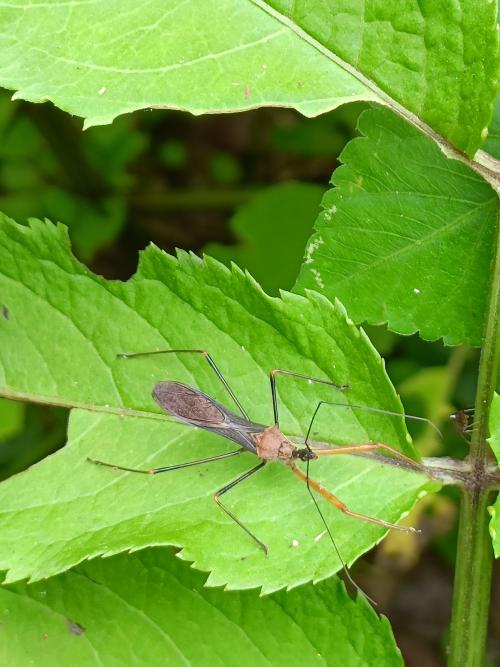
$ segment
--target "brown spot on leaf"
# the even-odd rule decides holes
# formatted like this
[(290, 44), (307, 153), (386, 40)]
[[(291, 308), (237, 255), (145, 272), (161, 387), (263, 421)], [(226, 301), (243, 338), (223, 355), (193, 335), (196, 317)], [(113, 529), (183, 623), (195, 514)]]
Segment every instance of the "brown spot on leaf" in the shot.
[(86, 630), (86, 628), (78, 622), (67, 619), (67, 623), (68, 627), (70, 633), (76, 636), (81, 636)]

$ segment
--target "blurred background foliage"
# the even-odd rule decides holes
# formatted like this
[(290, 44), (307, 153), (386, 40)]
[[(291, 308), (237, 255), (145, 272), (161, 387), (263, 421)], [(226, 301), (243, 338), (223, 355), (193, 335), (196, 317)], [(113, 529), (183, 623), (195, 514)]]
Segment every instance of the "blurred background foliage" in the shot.
[[(21, 223), (32, 216), (61, 222), (68, 226), (76, 255), (94, 271), (108, 278), (127, 280), (136, 268), (138, 251), (151, 241), (169, 253), (177, 247), (211, 255), (226, 263), (232, 261), (249, 270), (269, 294), (292, 288), (322, 199), (343, 147), (356, 133), (356, 121), (364, 105), (352, 104), (315, 119), (306, 119), (287, 109), (262, 109), (242, 114), (196, 117), (178, 112), (146, 111), (119, 118), (113, 125), (81, 131), (81, 121), (50, 106), (11, 102), (7, 93), (0, 96), (0, 209)], [(355, 566), (355, 577), (367, 592), (382, 602), (378, 610), (388, 615), (408, 665), (432, 666), (441, 664), (450, 612), (458, 496), (456, 490), (447, 487), (437, 496), (424, 498), (409, 521), (423, 528), (418, 538), (394, 533)], [(426, 343), (417, 336), (401, 337), (382, 327), (365, 327), (375, 346), (385, 358), (387, 370), (401, 396), (407, 413), (429, 418), (443, 431), (442, 439), (426, 424), (412, 422), (408, 425), (422, 456), (466, 456), (467, 439), (453, 429), (448, 416), (457, 409), (473, 406), (478, 355), (477, 350), (444, 347), (441, 342)], [(3, 479), (26, 468), (64, 445), (67, 413), (60, 409), (0, 401), (0, 474)], [(500, 661), (500, 606), (493, 597), (489, 654)], [(497, 568), (493, 589), (500, 586)]]

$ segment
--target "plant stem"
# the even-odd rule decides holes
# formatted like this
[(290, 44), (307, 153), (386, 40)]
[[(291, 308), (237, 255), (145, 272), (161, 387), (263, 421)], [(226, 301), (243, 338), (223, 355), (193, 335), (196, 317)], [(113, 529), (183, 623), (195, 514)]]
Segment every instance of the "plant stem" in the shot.
[(498, 366), (500, 350), (499, 332), (500, 320), (500, 224), (497, 217), (496, 244), (492, 261), (489, 300), (485, 323), (484, 338), (479, 367), (475, 414), (475, 426), (472, 436), (470, 451), (471, 474), (469, 482), (463, 491), (459, 521), (459, 530), (451, 627), (449, 667), (483, 667), (490, 592), (493, 552), (488, 528), (489, 518), (486, 511), (492, 494), (486, 483), (486, 471), (491, 455), (487, 441), (489, 409), (498, 376)]
[(473, 495), (464, 489), (460, 511), (454, 595), (452, 614), (449, 667), (483, 667), (490, 593), (492, 561), (491, 539), (488, 530), (489, 516), (486, 511), (492, 492)]

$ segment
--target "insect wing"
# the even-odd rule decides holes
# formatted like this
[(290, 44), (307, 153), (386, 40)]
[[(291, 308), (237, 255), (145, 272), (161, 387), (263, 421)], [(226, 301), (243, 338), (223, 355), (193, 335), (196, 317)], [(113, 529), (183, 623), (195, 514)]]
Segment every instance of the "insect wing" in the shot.
[(251, 422), (233, 413), (224, 406), (200, 390), (178, 382), (165, 381), (157, 383), (154, 387), (152, 394), (155, 401), (168, 413), (181, 422), (212, 432), (234, 441), (255, 454), (256, 450), (252, 434), (263, 432), (265, 427), (259, 424)]

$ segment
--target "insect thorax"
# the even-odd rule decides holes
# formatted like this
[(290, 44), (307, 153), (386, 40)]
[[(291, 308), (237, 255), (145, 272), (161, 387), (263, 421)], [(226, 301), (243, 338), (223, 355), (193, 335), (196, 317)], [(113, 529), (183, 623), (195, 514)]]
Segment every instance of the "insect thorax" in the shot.
[(290, 462), (296, 458), (297, 449), (280, 431), (274, 424), (261, 432), (253, 435), (253, 438), (255, 443), (257, 456), (263, 460), (279, 460), (283, 462)]

